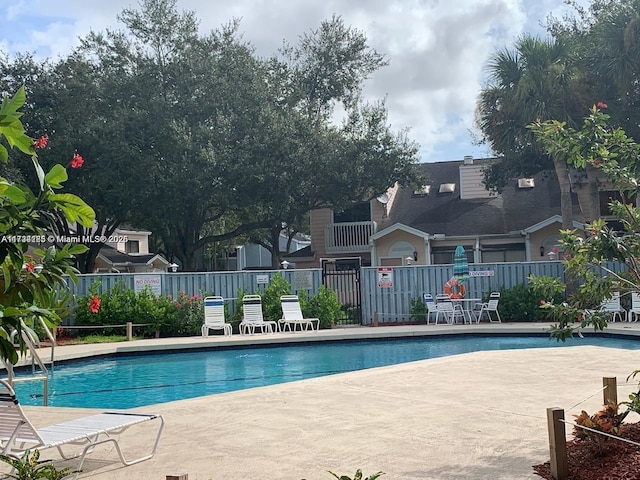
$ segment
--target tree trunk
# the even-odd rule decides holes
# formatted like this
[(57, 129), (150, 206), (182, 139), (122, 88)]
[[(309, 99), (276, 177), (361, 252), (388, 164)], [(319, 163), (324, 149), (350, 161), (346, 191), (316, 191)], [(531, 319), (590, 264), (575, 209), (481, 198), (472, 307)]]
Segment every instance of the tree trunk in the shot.
[(281, 227), (277, 226), (270, 229), (271, 254), (272, 264), (272, 268), (277, 269), (281, 268), (280, 235)]
[(567, 163), (562, 159), (554, 157), (553, 161), (560, 189), (561, 199), (561, 205), (562, 225), (563, 229), (573, 229), (573, 209), (571, 197), (571, 192), (569, 176)]
[(591, 222), (600, 218), (601, 214), (600, 207), (599, 191), (597, 170), (588, 164), (586, 169), (588, 185), (589, 205), (589, 217), (585, 221)]

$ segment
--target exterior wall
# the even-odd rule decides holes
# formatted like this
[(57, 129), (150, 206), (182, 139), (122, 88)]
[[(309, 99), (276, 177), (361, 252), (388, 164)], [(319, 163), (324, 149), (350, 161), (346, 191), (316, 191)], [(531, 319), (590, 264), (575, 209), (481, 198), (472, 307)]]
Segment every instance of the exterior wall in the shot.
[(113, 234), (114, 240), (121, 240), (116, 242), (107, 242), (107, 244), (126, 254), (126, 243), (125, 239), (128, 241), (138, 241), (139, 251), (136, 253), (145, 254), (149, 254), (149, 245), (148, 238), (151, 232), (147, 231), (123, 230), (117, 228)]
[[(271, 269), (271, 253), (265, 248), (260, 245), (253, 244), (244, 246), (238, 249), (238, 262), (237, 269), (242, 270), (248, 268), (254, 268), (263, 267), (266, 269)], [(309, 245), (309, 242), (297, 240), (293, 239), (291, 243), (290, 253), (297, 251)], [(287, 244), (287, 238), (281, 235), (279, 241), (279, 247), (281, 251), (285, 251)]]
[(328, 208), (323, 209), (315, 209), (310, 212), (310, 223), (311, 245), (311, 250), (315, 252), (318, 257), (326, 256), (324, 233), (324, 225), (332, 223), (333, 219), (332, 210)]
[(546, 261), (550, 259), (549, 254), (555, 248), (561, 251), (561, 247), (559, 241), (561, 237), (559, 231), (562, 227), (560, 223), (554, 223), (530, 234), (529, 236), (530, 252), (530, 257), (532, 261)]
[(409, 234), (401, 230), (397, 230), (383, 237), (376, 242), (376, 256), (380, 265), (403, 265), (407, 264), (406, 257), (413, 257), (415, 251), (417, 254), (417, 260), (412, 260), (412, 263), (419, 264), (425, 264), (425, 247), (423, 239), (414, 235)]
[(460, 199), (483, 199), (490, 198), (490, 193), (482, 183), (483, 175), (483, 167), (475, 165), (462, 165), (459, 167), (460, 177)]

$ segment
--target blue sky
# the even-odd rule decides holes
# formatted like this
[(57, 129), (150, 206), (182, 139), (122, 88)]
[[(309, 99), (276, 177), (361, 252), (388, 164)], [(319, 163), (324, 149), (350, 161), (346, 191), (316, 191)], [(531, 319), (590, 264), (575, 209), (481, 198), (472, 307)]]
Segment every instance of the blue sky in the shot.
[[(474, 111), (478, 93), (483, 84), (486, 61), (496, 49), (512, 46), (516, 38), (526, 32), (545, 38), (546, 33), (540, 25), (550, 13), (560, 17), (568, 10), (563, 0), (364, 0), (270, 0), (178, 0), (178, 9), (196, 11), (203, 32), (211, 31), (237, 17), (245, 39), (254, 45), (259, 55), (268, 56), (276, 52), (284, 40), (294, 44), (301, 34), (318, 27), (320, 22), (336, 14), (342, 16), (346, 23), (365, 32), (370, 44), (389, 59), (390, 65), (374, 74), (365, 86), (364, 95), (370, 100), (386, 98), (390, 122), (395, 129), (408, 129), (410, 137), (420, 144), (420, 161), (427, 162), (462, 159), (466, 154), (479, 158), (492, 156), (487, 147), (474, 145)], [(91, 30), (120, 29), (116, 16), (124, 9), (138, 6), (137, 0), (0, 0), (0, 50), (10, 55), (20, 52), (34, 53), (38, 58), (53, 58), (70, 53), (80, 38)], [(588, 0), (579, 0), (579, 4), (586, 5)]]

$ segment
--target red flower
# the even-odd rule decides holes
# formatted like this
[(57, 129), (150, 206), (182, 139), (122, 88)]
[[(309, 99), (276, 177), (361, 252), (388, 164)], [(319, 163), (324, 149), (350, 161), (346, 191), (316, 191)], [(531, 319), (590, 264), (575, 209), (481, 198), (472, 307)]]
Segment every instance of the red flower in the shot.
[(84, 160), (81, 155), (80, 155), (76, 152), (75, 152), (71, 161), (70, 166), (75, 169), (82, 167)]
[(96, 295), (94, 295), (90, 301), (88, 305), (89, 310), (96, 315), (99, 311), (100, 307), (100, 298)]
[(33, 261), (29, 261), (26, 265), (26, 268), (27, 272), (32, 273), (35, 271), (35, 265)]
[(600, 159), (596, 159), (593, 163), (593, 164), (595, 168), (599, 168), (600, 167), (602, 163)]
[(600, 109), (604, 109), (608, 108), (608, 105), (605, 103), (601, 101), (600, 101), (595, 105)]
[(33, 142), (34, 149), (42, 149), (46, 147), (48, 140), (48, 135), (44, 135), (39, 138)]
[(546, 301), (541, 299), (540, 301), (540, 305), (545, 305), (546, 303)]

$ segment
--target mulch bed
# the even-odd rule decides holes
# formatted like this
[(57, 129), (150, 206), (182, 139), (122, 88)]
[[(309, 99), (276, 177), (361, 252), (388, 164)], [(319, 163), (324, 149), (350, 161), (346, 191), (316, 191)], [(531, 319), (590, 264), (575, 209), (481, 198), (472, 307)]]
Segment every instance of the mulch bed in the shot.
[[(640, 447), (613, 439), (609, 439), (605, 451), (600, 453), (594, 450), (593, 445), (589, 441), (573, 439), (567, 442), (567, 448), (569, 472), (568, 480), (640, 480)], [(625, 423), (621, 436), (627, 439), (640, 443), (640, 423)], [(547, 480), (553, 480), (550, 471), (550, 466), (548, 462), (543, 464), (533, 466), (534, 473)]]

